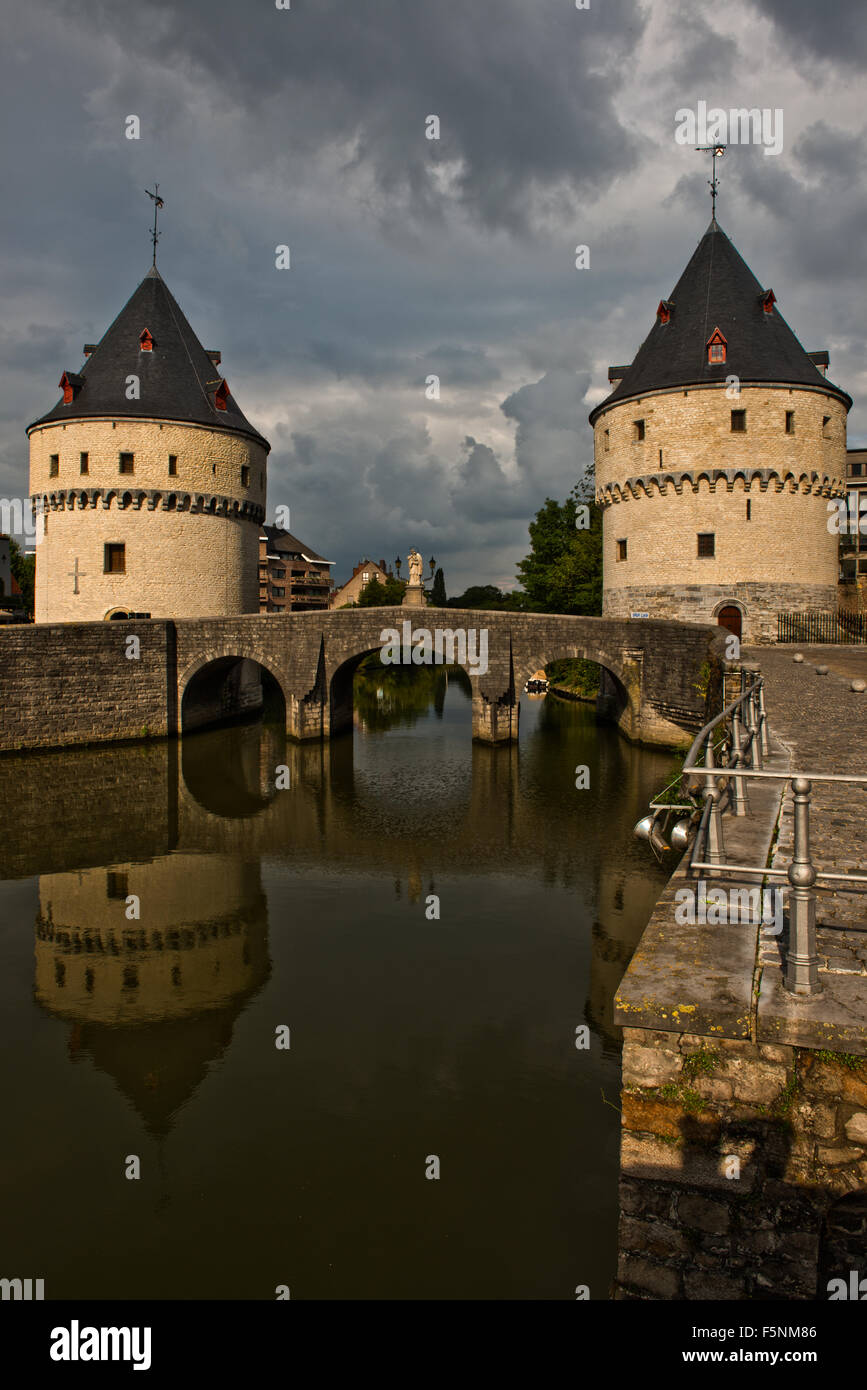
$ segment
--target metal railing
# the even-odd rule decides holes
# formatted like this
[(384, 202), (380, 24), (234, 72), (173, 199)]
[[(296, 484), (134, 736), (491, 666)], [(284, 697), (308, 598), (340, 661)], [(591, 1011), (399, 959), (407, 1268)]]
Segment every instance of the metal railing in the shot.
[(777, 640), (781, 643), (822, 644), (828, 643), (845, 645), (867, 643), (867, 614), (841, 609), (835, 612), (779, 612), (777, 616), (778, 626)]
[[(784, 984), (794, 995), (814, 995), (820, 992), (816, 938), (816, 891), (846, 882), (860, 892), (867, 883), (867, 874), (829, 872), (814, 866), (810, 841), (810, 807), (813, 784), (819, 782), (867, 786), (867, 776), (767, 770), (762, 764), (770, 749), (769, 727), (764, 698), (764, 681), (760, 675), (747, 687), (745, 670), (741, 669), (741, 694), (704, 726), (696, 736), (683, 765), (681, 785), (697, 775), (702, 779), (704, 802), (690, 857), (690, 868), (697, 871), (758, 874), (764, 878), (785, 878), (789, 885), (789, 936), (786, 954)], [(730, 863), (726, 857), (722, 806), (738, 818), (749, 813), (747, 782), (765, 780), (791, 782), (794, 802), (794, 834), (793, 857), (787, 869)]]

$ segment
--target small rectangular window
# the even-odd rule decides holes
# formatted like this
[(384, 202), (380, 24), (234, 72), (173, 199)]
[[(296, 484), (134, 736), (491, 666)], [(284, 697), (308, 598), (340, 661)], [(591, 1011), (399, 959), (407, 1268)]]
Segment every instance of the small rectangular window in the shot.
[(718, 363), (725, 362), (726, 358), (726, 350), (725, 345), (717, 343), (718, 344), (711, 344), (709, 348), (709, 363)]
[(246, 465), (241, 465), (241, 485), (244, 487), (249, 487), (250, 481), (250, 468)]
[(731, 432), (746, 432), (746, 409), (733, 409), (731, 412)]
[(80, 474), (85, 475), (89, 473), (89, 454), (86, 452), (80, 452)]
[(112, 871), (108, 871), (106, 875), (106, 889), (107, 897), (111, 899), (125, 899), (128, 895), (128, 875), (126, 872)]
[(795, 434), (795, 412), (791, 410), (785, 412), (785, 432), (790, 435)]
[(698, 543), (697, 552), (698, 557), (712, 558), (715, 554), (715, 533), (698, 533), (697, 538)]
[(59, 454), (52, 454), (50, 457), (50, 462), (49, 473), (50, 477), (55, 477), (59, 476)]
[(616, 543), (617, 547), (617, 561), (625, 561), (627, 558), (627, 539), (618, 539)]
[(823, 417), (822, 430), (823, 437), (827, 439), (831, 437), (830, 430), (830, 421), (831, 417)]
[(749, 521), (751, 520), (751, 500), (747, 500), (746, 505), (746, 520)]
[(177, 476), (177, 456), (173, 455), (169, 455), (168, 460), (168, 472), (169, 476)]
[(634, 420), (635, 436), (635, 441), (644, 441), (646, 432), (644, 419), (640, 419), (635, 421)]
[(610, 430), (606, 429), (603, 434), (603, 447), (605, 452), (608, 452), (610, 449)]
[(104, 547), (104, 573), (119, 574), (125, 573), (125, 544), (106, 543)]
[(272, 593), (274, 597), (281, 598), (285, 597), (285, 587), (276, 586), (272, 588)]
[(120, 474), (128, 474), (130, 475), (134, 473), (134, 454), (130, 452), (121, 452), (119, 456), (119, 470)]

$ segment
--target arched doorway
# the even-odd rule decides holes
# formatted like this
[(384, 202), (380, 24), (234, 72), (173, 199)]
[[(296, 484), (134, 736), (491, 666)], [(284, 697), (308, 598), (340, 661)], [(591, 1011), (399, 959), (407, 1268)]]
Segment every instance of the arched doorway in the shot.
[(742, 635), (742, 621), (743, 617), (741, 609), (737, 605), (729, 604), (720, 608), (717, 615), (717, 623), (731, 632), (740, 639)]

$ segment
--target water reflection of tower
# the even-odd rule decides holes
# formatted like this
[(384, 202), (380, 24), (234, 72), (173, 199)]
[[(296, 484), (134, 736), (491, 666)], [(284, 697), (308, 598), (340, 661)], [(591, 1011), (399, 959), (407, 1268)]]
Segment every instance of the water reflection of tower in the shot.
[[(234, 1023), (246, 1004), (268, 978), (267, 913), (258, 863), (226, 854), (193, 855), (177, 854), (146, 861), (44, 875), (40, 879), (36, 928), (35, 997), (46, 1010), (70, 1023), (69, 1048), (71, 1058), (89, 1057), (97, 1068), (109, 1074), (155, 1135), (169, 1132), (175, 1112), (184, 1105), (230, 1042)], [(128, 897), (140, 899), (140, 920), (126, 919)]]

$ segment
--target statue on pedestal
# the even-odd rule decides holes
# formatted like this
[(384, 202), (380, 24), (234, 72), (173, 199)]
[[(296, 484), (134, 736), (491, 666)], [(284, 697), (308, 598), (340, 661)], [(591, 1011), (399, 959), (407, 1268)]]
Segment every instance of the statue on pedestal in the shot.
[(423, 561), (418, 551), (413, 547), (408, 554), (408, 560), (409, 578), (402, 602), (403, 606), (414, 607), (422, 607), (426, 605), (426, 596), (423, 584), (422, 575)]

